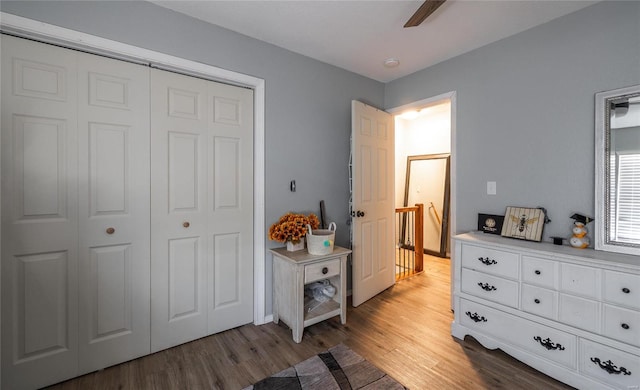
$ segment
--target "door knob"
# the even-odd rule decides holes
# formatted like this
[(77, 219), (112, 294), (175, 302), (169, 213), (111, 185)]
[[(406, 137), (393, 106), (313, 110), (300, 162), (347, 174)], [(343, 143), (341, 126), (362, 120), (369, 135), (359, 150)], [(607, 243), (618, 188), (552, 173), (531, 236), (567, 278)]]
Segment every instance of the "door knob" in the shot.
[(359, 209), (356, 214), (357, 214), (357, 217), (361, 217), (365, 216), (365, 213), (363, 211), (359, 211)]
[(115, 230), (113, 227), (110, 227), (106, 229), (106, 233), (110, 235), (114, 234)]

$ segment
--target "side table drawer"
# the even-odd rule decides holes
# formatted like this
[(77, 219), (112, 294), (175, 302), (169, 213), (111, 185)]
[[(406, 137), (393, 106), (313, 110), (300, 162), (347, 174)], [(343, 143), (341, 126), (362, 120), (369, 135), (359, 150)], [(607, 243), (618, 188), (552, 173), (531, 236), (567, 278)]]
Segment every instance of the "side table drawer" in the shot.
[(462, 278), (461, 287), (462, 291), (476, 296), (513, 307), (517, 309), (518, 303), (518, 283), (516, 282), (478, 272), (463, 268), (462, 271)]
[(583, 374), (620, 389), (634, 389), (640, 387), (640, 357), (584, 339), (580, 339), (580, 370)]
[(304, 266), (304, 284), (310, 283), (319, 280), (325, 279), (340, 274), (340, 260), (335, 258), (334, 260), (311, 264)]

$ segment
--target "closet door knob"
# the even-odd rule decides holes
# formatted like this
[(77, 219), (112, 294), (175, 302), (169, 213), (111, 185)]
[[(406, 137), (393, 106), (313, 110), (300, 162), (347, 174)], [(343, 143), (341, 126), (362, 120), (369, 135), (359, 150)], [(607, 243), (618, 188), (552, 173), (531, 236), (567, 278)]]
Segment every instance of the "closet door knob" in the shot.
[(113, 227), (110, 227), (106, 229), (106, 233), (110, 235), (114, 234), (115, 230)]
[(534, 298), (534, 302), (537, 304), (541, 303), (540, 302), (540, 300), (536, 298), (535, 300)]
[(625, 287), (623, 289), (622, 287), (622, 292), (626, 294), (630, 293), (630, 289)]
[(535, 270), (535, 274), (538, 275), (542, 274), (541, 273), (541, 271), (539, 270)]
[(621, 326), (623, 329), (627, 330), (631, 327), (628, 324), (624, 323), (622, 323)]
[(183, 226), (184, 228), (188, 228), (190, 227), (190, 223), (188, 221), (184, 221), (186, 222), (183, 222)]

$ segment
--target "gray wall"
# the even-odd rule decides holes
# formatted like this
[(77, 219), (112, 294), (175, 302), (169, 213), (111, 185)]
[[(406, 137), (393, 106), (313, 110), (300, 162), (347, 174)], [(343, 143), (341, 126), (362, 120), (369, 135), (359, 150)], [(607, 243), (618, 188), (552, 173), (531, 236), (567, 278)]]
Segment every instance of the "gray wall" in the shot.
[[(385, 107), (390, 108), (451, 91), (457, 91), (457, 125), (455, 153), (457, 172), (455, 179), (457, 185), (456, 220), (458, 233), (476, 229), (478, 212), (504, 214), (506, 206), (546, 206), (552, 221), (545, 229), (545, 236), (570, 236), (571, 213), (578, 212), (594, 216), (594, 93), (640, 83), (640, 1), (603, 2), (386, 84)], [(486, 181), (497, 181), (497, 196), (486, 195)]]
[[(349, 140), (351, 129), (351, 99), (357, 99), (379, 107), (383, 105), (384, 85), (375, 81), (230, 31), (145, 2), (87, 2), (25, 1), (17, 2), (1, 1), (0, 7), (2, 11), (106, 38), (243, 73), (264, 79), (266, 92), (266, 228), (287, 211), (319, 212), (319, 200), (325, 200), (328, 220), (338, 223), (336, 243), (343, 246), (348, 245), (348, 174)], [(271, 255), (266, 254), (266, 313), (271, 313)], [(289, 183), (293, 178), (297, 183), (297, 193), (289, 192)], [(267, 247), (276, 247), (282, 244), (269, 241), (265, 238)]]

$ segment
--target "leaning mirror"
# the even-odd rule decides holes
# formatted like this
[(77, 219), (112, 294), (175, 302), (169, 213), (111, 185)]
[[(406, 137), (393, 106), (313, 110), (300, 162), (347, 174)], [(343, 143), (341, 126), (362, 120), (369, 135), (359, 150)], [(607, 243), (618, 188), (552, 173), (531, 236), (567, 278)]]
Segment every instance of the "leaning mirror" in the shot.
[(450, 201), (450, 180), (449, 176), (450, 164), (450, 154), (432, 154), (428, 155), (407, 156), (407, 165), (404, 203), (405, 207), (419, 203), (424, 204), (424, 234), (423, 239), (424, 253), (440, 257), (446, 257), (447, 248), (449, 243), (448, 228)]
[(596, 185), (595, 189), (596, 215), (595, 249), (632, 254), (640, 254), (640, 85), (595, 94), (596, 95), (595, 151), (596, 163)]

